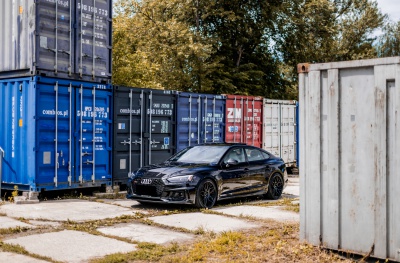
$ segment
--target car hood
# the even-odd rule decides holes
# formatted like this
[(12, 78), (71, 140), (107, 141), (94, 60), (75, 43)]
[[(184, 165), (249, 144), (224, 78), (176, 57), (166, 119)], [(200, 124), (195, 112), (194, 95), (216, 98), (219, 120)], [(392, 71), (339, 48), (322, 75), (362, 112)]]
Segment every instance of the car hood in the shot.
[(147, 178), (163, 178), (165, 179), (174, 176), (182, 176), (190, 174), (193, 174), (214, 169), (211, 164), (202, 164), (184, 163), (176, 164), (166, 163), (161, 164), (146, 166), (141, 168), (135, 173), (136, 177)]

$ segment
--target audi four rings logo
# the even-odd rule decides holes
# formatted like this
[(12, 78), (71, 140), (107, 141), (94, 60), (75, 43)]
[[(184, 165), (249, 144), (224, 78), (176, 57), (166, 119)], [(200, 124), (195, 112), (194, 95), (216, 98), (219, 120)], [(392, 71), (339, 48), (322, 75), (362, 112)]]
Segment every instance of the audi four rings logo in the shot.
[(141, 182), (141, 184), (151, 184), (152, 180), (153, 179), (142, 179)]

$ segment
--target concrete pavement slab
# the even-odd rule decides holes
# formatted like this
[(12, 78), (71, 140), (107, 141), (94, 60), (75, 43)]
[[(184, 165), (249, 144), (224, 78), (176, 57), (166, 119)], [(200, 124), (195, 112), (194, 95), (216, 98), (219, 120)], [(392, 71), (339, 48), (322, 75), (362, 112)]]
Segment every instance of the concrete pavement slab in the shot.
[(13, 253), (5, 252), (0, 252), (0, 262), (7, 262), (26, 263), (47, 263), (47, 261), (45, 261), (37, 259), (27, 256)]
[(299, 214), (291, 211), (286, 211), (277, 206), (268, 207), (254, 206), (233, 206), (235, 207), (216, 208), (212, 210), (218, 212), (225, 214), (235, 216), (249, 216), (260, 219), (272, 219), (278, 221), (284, 221), (282, 222), (288, 221), (299, 222)]
[(195, 238), (193, 234), (182, 233), (165, 229), (158, 227), (137, 223), (132, 223), (126, 224), (115, 225), (111, 227), (105, 227), (96, 229), (104, 234), (109, 235), (132, 239), (132, 241), (145, 242), (149, 242), (159, 244), (163, 244), (173, 242), (180, 242), (190, 240)]
[(28, 224), (25, 223), (14, 219), (2, 216), (0, 216), (0, 229), (15, 228), (20, 227), (31, 228), (35, 228), (35, 226)]
[(207, 214), (199, 212), (195, 213), (176, 214), (164, 216), (159, 216), (147, 218), (150, 220), (157, 223), (168, 226), (180, 228), (184, 228), (193, 231), (200, 230), (216, 232), (216, 233), (226, 231), (235, 231), (239, 230), (259, 227), (259, 225), (248, 221), (243, 219), (237, 219), (219, 215), (211, 214)]
[(21, 237), (13, 239), (4, 240), (4, 242), (9, 244), (20, 245), (29, 252), (39, 255), (48, 257), (58, 261), (71, 263), (80, 262), (86, 262), (91, 259), (104, 257), (109, 254), (130, 252), (136, 250), (136, 246), (133, 244), (101, 236), (92, 235), (84, 232), (65, 230), (65, 231), (40, 234)]
[(99, 201), (109, 204), (116, 205), (123, 207), (131, 208), (135, 209), (134, 212), (140, 212), (138, 213), (148, 214), (148, 212), (144, 209), (136, 209), (135, 206), (142, 206), (140, 203), (134, 200), (128, 199), (119, 199), (115, 200), (111, 199), (99, 199)]
[(67, 199), (69, 200), (49, 201), (41, 202), (37, 204), (24, 204), (22, 205), (8, 204), (0, 206), (0, 212), (12, 217), (22, 217), (26, 219), (44, 219), (56, 221), (65, 221), (69, 220), (76, 221), (99, 220), (109, 218), (113, 218), (124, 215), (131, 215), (135, 213), (131, 209), (103, 203), (81, 200)]

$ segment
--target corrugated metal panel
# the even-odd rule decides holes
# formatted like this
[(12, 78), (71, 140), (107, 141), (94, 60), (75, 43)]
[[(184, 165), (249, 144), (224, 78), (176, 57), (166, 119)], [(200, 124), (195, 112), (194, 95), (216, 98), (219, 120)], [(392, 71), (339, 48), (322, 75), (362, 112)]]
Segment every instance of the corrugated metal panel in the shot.
[(23, 0), (1, 1), (0, 6), (1, 17), (0, 24), (2, 35), (0, 42), (0, 77), (4, 78), (39, 75), (66, 78), (70, 78), (102, 82), (109, 82), (111, 75), (111, 20), (112, 0), (106, 0)]
[(126, 184), (129, 174), (138, 168), (145, 165), (163, 162), (175, 153), (176, 111), (176, 95), (174, 91), (169, 91), (114, 86), (114, 139), (113, 162), (113, 180), (114, 184)]
[(262, 148), (262, 132), (263, 98), (258, 97), (235, 95), (226, 95), (227, 100), (226, 104), (226, 128), (225, 141), (229, 143), (244, 143)]
[[(111, 168), (110, 164), (111, 152), (111, 117), (110, 113), (112, 100), (111, 92), (104, 90), (106, 85), (87, 82), (72, 81), (50, 78), (35, 77), (31, 78), (23, 78), (0, 80), (0, 145), (5, 151), (2, 175), (2, 186), (11, 190), (15, 184), (22, 190), (36, 191), (99, 186), (104, 184), (111, 185)], [(80, 94), (84, 94), (83, 99)]]
[(282, 158), (288, 167), (292, 167), (296, 166), (297, 160), (297, 102), (290, 100), (276, 100), (264, 99), (263, 120), (263, 148), (273, 154)]
[(202, 94), (182, 92), (178, 94), (177, 107), (177, 130), (176, 135), (177, 151), (181, 150), (189, 146), (205, 143), (220, 143), (224, 142), (224, 136), (225, 126), (224, 122), (225, 116), (225, 96), (219, 95)]
[(371, 252), (372, 256), (400, 261), (400, 208), (396, 199), (399, 194), (400, 180), (398, 173), (400, 166), (399, 155), (400, 144), (399, 129), (400, 117), (397, 113), (400, 107), (400, 57), (391, 58), (309, 65), (305, 64), (299, 65), (300, 129), (300, 198), (301, 208), (300, 237), (313, 244), (364, 254)]

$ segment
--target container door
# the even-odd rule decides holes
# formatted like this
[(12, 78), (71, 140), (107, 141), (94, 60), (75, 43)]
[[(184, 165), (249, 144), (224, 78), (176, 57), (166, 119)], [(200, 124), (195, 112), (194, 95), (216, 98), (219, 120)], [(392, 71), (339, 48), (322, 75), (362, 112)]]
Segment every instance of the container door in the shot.
[(72, 94), (73, 90), (71, 85), (62, 85), (57, 81), (52, 83), (42, 83), (36, 87), (38, 93), (36, 103), (37, 107), (36, 118), (37, 122), (36, 129), (36, 163), (36, 185), (42, 185), (51, 184), (57, 187), (71, 183), (71, 160), (72, 146), (71, 142), (72, 130), (71, 107), (73, 99)]
[[(0, 157), (2, 160), (1, 180), (2, 184), (0, 187), (12, 190), (17, 183), (20, 190), (30, 190), (30, 187), (34, 185), (34, 181), (36, 162), (35, 148), (39, 146), (35, 143), (37, 138), (35, 132), (35, 122), (28, 120), (33, 120), (36, 113), (35, 109), (36, 105), (36, 91), (35, 86), (30, 79), (15, 79), (0, 81), (0, 149)], [(52, 133), (49, 140), (54, 140), (54, 133)], [(54, 173), (54, 169), (51, 169), (52, 173)], [(52, 176), (49, 180), (53, 181)]]
[(81, 0), (76, 2), (76, 24), (78, 27), (76, 31), (76, 56), (75, 60), (76, 64), (76, 72), (82, 78), (85, 76), (90, 76), (91, 80), (97, 80), (97, 78), (107, 78), (111, 76), (111, 67), (110, 63), (111, 59), (111, 0)]
[(280, 111), (281, 121), (280, 126), (281, 132), (280, 130), (281, 136), (281, 153), (280, 157), (288, 164), (296, 165), (296, 150), (295, 143), (296, 134), (295, 130), (296, 126), (295, 127), (296, 121), (296, 105), (290, 104), (280, 104)]
[(126, 88), (120, 87), (116, 87), (114, 91), (114, 130), (113, 177), (113, 182), (116, 183), (121, 182), (126, 183), (129, 175), (144, 164), (143, 155), (143, 135), (144, 131), (143, 120), (145, 116), (144, 112), (145, 95), (143, 90)]
[(280, 156), (281, 152), (280, 143), (280, 108), (279, 104), (275, 103), (265, 103), (264, 108), (264, 112), (263, 143), (263, 148), (273, 154), (273, 155)]
[(220, 143), (224, 142), (224, 138), (223, 134), (225, 129), (224, 124), (225, 102), (225, 98), (221, 96), (205, 95), (202, 99), (201, 105), (203, 105), (202, 110), (200, 133), (200, 143)]
[(201, 128), (201, 124), (199, 120), (201, 119), (201, 100), (200, 96), (196, 94), (186, 93), (182, 93), (178, 95), (177, 112), (178, 119), (177, 123), (177, 150), (179, 151), (189, 146), (196, 145), (201, 142), (200, 136)]
[(112, 179), (109, 173), (110, 169), (109, 151), (111, 151), (110, 140), (110, 108), (109, 108), (111, 96), (109, 92), (102, 90), (97, 90), (95, 85), (91, 88), (84, 88), (82, 84), (76, 91), (76, 128), (75, 132), (76, 136), (76, 151), (75, 168), (76, 180), (81, 184), (89, 182), (95, 184), (97, 180)]
[(250, 145), (258, 147), (262, 146), (262, 105), (262, 99), (258, 98), (249, 97), (244, 99), (244, 112), (243, 127), (244, 133), (243, 131), (243, 136), (241, 142)]
[(144, 155), (145, 165), (161, 163), (173, 155), (175, 148), (175, 103), (176, 99), (175, 96), (171, 96), (171, 91), (151, 91), (147, 93), (146, 102), (146, 118), (144, 118), (144, 126), (146, 127), (146, 131), (143, 135), (145, 142), (145, 148), (143, 153)]
[[(72, 32), (73, 24), (72, 20), (73, 16), (73, 7), (70, 0), (59, 1), (37, 0), (36, 7), (36, 18), (32, 17), (31, 19), (36, 19), (38, 24), (36, 27), (36, 37), (37, 57), (36, 66), (38, 72), (34, 72), (33, 74), (40, 74), (42, 70), (53, 73), (50, 75), (59, 76), (71, 76), (73, 70), (73, 36)], [(25, 10), (19, 10), (23, 12)]]
[(227, 101), (226, 110), (226, 136), (225, 140), (229, 143), (241, 143), (243, 136), (243, 125), (242, 121), (243, 111), (243, 98), (238, 98), (234, 97), (228, 97)]

